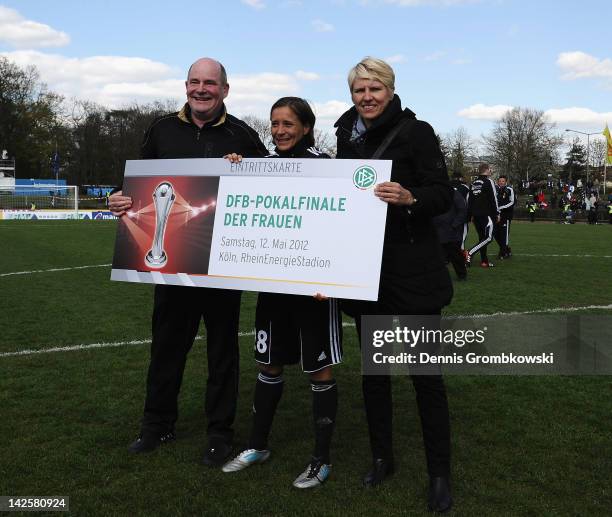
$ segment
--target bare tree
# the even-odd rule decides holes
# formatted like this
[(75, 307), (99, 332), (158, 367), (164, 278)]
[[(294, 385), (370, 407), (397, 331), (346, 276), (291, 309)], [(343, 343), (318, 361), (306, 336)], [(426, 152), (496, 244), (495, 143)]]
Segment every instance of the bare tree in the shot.
[(589, 157), (589, 165), (596, 168), (603, 167), (607, 156), (607, 143), (605, 139), (594, 139), (590, 142)]
[(270, 121), (253, 115), (250, 115), (243, 117), (243, 121), (256, 131), (266, 148), (270, 150), (274, 149), (274, 144), (273, 144), (270, 126)]
[(451, 174), (457, 173), (462, 174), (469, 173), (471, 169), (467, 162), (476, 154), (477, 148), (475, 141), (470, 136), (465, 128), (459, 127), (455, 132), (446, 135), (440, 139), (441, 149), (445, 157), (448, 169)]
[(607, 156), (607, 140), (603, 139), (595, 139), (590, 142), (589, 153), (589, 164), (591, 168), (591, 174), (590, 178), (592, 179), (594, 185), (598, 186), (603, 183), (604, 179), (605, 163)]
[(144, 134), (153, 119), (162, 114), (176, 111), (176, 102), (168, 100), (164, 102), (159, 101), (143, 105), (133, 104), (120, 109), (109, 109), (97, 104), (85, 101), (75, 101), (69, 123), (72, 131), (71, 148), (67, 153), (66, 173), (70, 182), (83, 185), (120, 184), (126, 160), (139, 158)]
[(498, 169), (502, 171), (512, 180), (516, 181), (526, 178), (544, 178), (551, 169), (557, 155), (557, 151), (562, 143), (562, 139), (554, 133), (555, 125), (546, 119), (543, 111), (527, 108), (518, 107), (506, 113), (501, 119), (497, 121), (491, 133), (483, 138), (486, 147)]
[(337, 148), (335, 139), (327, 132), (321, 130), (315, 129), (314, 133), (315, 145), (318, 149), (328, 154), (332, 157), (336, 157)]

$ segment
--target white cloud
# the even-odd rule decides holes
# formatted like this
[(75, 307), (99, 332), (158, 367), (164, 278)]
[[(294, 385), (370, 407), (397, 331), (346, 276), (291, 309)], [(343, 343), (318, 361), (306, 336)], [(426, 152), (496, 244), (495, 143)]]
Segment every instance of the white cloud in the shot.
[(403, 63), (407, 61), (407, 58), (402, 54), (397, 54), (384, 58), (384, 59), (387, 63), (392, 64)]
[(325, 102), (317, 102), (311, 103), (314, 112), (316, 116), (316, 127), (320, 130), (333, 134), (335, 130), (334, 130), (333, 125), (340, 116), (353, 105), (342, 101), (334, 100), (330, 100)]
[(295, 75), (298, 80), (310, 81), (320, 80), (320, 75), (316, 73), (312, 72), (308, 72), (300, 70), (299, 70), (295, 72)]
[(313, 29), (317, 32), (331, 32), (335, 30), (333, 25), (329, 23), (319, 19), (316, 19), (311, 22)]
[(261, 0), (241, 0), (242, 3), (257, 10), (265, 8), (265, 3)]
[(461, 117), (476, 120), (497, 120), (503, 116), (508, 111), (512, 110), (513, 106), (503, 105), (497, 105), (487, 106), (480, 103), (468, 107), (459, 111), (457, 115)]
[(299, 94), (300, 86), (295, 76), (287, 74), (269, 73), (261, 73), (249, 75), (230, 75), (228, 79), (230, 84), (230, 92), (226, 100), (229, 111), (237, 116), (253, 115), (268, 119), (270, 106), (280, 97)]
[[(50, 90), (61, 94), (68, 98), (74, 98), (96, 102), (108, 108), (118, 108), (137, 102), (142, 104), (157, 100), (175, 99), (178, 106), (185, 100), (184, 71), (173, 68), (164, 63), (137, 57), (107, 56), (94, 56), (83, 58), (70, 58), (56, 54), (48, 54), (32, 50), (24, 51), (0, 52), (4, 56), (21, 67), (33, 65), (39, 70), (42, 81), (48, 84)], [(299, 70), (294, 74), (269, 73), (229, 75), (230, 91), (226, 101), (229, 111), (239, 117), (253, 115), (268, 119), (270, 106), (280, 97), (301, 94), (301, 82), (319, 79), (319, 74)], [(331, 132), (334, 121), (351, 106), (343, 101), (332, 101), (312, 103), (317, 117), (317, 128)]]
[(70, 58), (57, 54), (49, 54), (31, 50), (3, 52), (2, 55), (21, 66), (35, 65), (48, 83), (69, 81), (88, 82), (86, 83), (124, 81), (148, 81), (167, 77), (173, 71), (168, 65), (144, 58), (113, 56), (95, 56), (83, 58)]
[(557, 108), (546, 110), (545, 114), (551, 122), (554, 122), (560, 125), (577, 125), (583, 127), (587, 126), (590, 128), (599, 128), (603, 129), (606, 123), (612, 122), (612, 111), (608, 112), (596, 112), (587, 108), (571, 107), (569, 108)]
[[(583, 128), (593, 128), (604, 127), (606, 123), (612, 122), (612, 111), (608, 112), (596, 112), (588, 108), (572, 107), (567, 108), (554, 108), (546, 110), (544, 113), (548, 120), (561, 126), (573, 125)], [(506, 105), (497, 105), (487, 106), (483, 104), (476, 104), (457, 112), (458, 116), (470, 119), (479, 120), (499, 120), (505, 113), (514, 107)]]
[(444, 51), (436, 51), (424, 57), (423, 60), (427, 62), (436, 61), (446, 56), (447, 53)]
[(315, 102), (313, 107), (315, 114), (318, 118), (329, 119), (333, 118), (334, 122), (342, 114), (349, 109), (353, 105), (347, 103), (343, 101), (334, 100), (330, 100), (323, 103)]
[(45, 24), (26, 19), (15, 10), (0, 5), (0, 42), (5, 42), (17, 48), (56, 47), (67, 45), (70, 41), (69, 37), (66, 33), (56, 30)]
[[(16, 51), (0, 53), (21, 67), (33, 65), (39, 70), (42, 80), (47, 83), (50, 89), (69, 98), (73, 97), (93, 101), (110, 108), (120, 107), (133, 102), (146, 103), (154, 100), (173, 99), (181, 101), (185, 98), (184, 71), (175, 69), (163, 63), (136, 57), (104, 56), (95, 56), (84, 58), (69, 58), (55, 54), (47, 54), (36, 51)], [(251, 75), (229, 75), (230, 91), (228, 98), (228, 106), (242, 114), (254, 114), (268, 116), (267, 112), (272, 103), (281, 96), (299, 94), (299, 82), (297, 77), (290, 74), (262, 73)]]
[(603, 78), (612, 79), (612, 58), (601, 59), (580, 51), (560, 53), (557, 60), (557, 64), (564, 72), (561, 79), (569, 80), (573, 80), (581, 78)]
[(95, 56), (84, 58), (70, 58), (56, 54), (48, 54), (32, 50), (0, 53), (21, 67), (32, 65), (37, 67), (43, 81), (47, 83), (50, 89), (66, 96), (94, 101), (109, 107), (114, 107), (135, 101), (148, 102), (155, 99), (180, 98), (184, 97), (184, 80), (172, 78), (174, 70), (166, 64), (143, 58), (114, 56)]

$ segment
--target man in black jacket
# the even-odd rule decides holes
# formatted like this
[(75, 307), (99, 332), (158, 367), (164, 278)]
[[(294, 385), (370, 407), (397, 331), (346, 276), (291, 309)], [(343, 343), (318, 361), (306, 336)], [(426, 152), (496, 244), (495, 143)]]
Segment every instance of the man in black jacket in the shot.
[(503, 259), (511, 257), (511, 250), (509, 244), (510, 227), (513, 216), (513, 211), (515, 203), (515, 197), (513, 188), (507, 184), (507, 178), (504, 174), (498, 178), (497, 187), (497, 195), (498, 207), (500, 211), (500, 218), (499, 222), (496, 226), (495, 238), (499, 246), (499, 251), (498, 258)]
[(498, 206), (495, 186), (490, 177), (491, 173), (490, 166), (486, 163), (481, 163), (478, 168), (479, 176), (472, 184), (469, 202), (469, 213), (470, 213), (479, 236), (479, 242), (470, 249), (466, 258), (468, 263), (471, 263), (471, 258), (476, 252), (480, 251), (481, 259), (481, 266), (486, 268), (494, 266), (489, 262), (487, 254), (487, 247), (493, 237), (494, 226), (499, 220), (499, 210)]
[[(145, 404), (140, 436), (128, 447), (132, 453), (151, 452), (161, 444), (175, 439), (174, 427), (178, 414), (177, 400), (182, 380), (187, 355), (195, 339), (201, 319), (204, 319), (207, 332), (208, 375), (205, 406), (207, 421), (208, 446), (204, 456), (204, 463), (212, 466), (221, 465), (231, 453), (233, 434), (232, 426), (236, 410), (239, 371), (238, 326), (241, 292), (233, 290), (156, 285), (152, 321), (152, 343)], [(201, 58), (190, 66), (186, 83), (187, 102), (180, 112), (162, 116), (153, 121), (146, 133), (141, 152), (142, 159), (219, 158), (236, 151), (246, 157), (263, 157), (267, 151), (254, 130), (240, 120), (227, 113), (224, 102), (229, 90), (226, 73), (222, 64), (212, 59)], [(132, 200), (120, 191), (109, 198), (109, 206), (114, 215), (122, 215), (130, 208)]]

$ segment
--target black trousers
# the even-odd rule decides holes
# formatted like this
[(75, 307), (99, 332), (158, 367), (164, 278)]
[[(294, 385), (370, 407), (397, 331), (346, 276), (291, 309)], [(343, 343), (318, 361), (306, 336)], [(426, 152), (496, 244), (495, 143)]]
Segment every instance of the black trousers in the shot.
[(236, 413), (239, 371), (238, 331), (241, 291), (161, 285), (155, 287), (154, 309), (152, 320), (152, 341), (142, 431), (165, 432), (173, 430), (178, 416), (178, 398), (183, 376), (187, 355), (193, 344), (200, 322), (203, 317), (207, 332), (208, 378), (205, 399), (205, 412), (207, 419), (207, 433), (209, 437), (216, 436), (231, 442), (233, 435), (232, 425)]
[(492, 241), (493, 235), (493, 226), (494, 224), (490, 216), (474, 216), (473, 218), (475, 226), (479, 236), (479, 242), (469, 250), (469, 255), (473, 256), (476, 252), (480, 251), (481, 259), (482, 262), (488, 262), (487, 249), (488, 244)]
[(501, 218), (499, 222), (495, 226), (495, 239), (499, 247), (499, 255), (505, 256), (508, 251), (511, 220)]
[(456, 273), (459, 278), (466, 278), (467, 274), (467, 270), (464, 257), (461, 251), (461, 241), (451, 242), (442, 243), (442, 246), (445, 257), (445, 259), (451, 263)]
[[(416, 400), (421, 422), (422, 434), (426, 456), (428, 474), (432, 477), (450, 477), (450, 423), (447, 396), (442, 375), (410, 375), (416, 394)], [(393, 411), (391, 375), (363, 375), (362, 386), (372, 454), (374, 458), (384, 458), (389, 460), (393, 458), (393, 439), (392, 435)], [(427, 312), (405, 309), (401, 311), (380, 301), (378, 302), (363, 302), (359, 307), (360, 314), (353, 313), (359, 338), (361, 344), (361, 315), (372, 314), (440, 314), (440, 312)]]

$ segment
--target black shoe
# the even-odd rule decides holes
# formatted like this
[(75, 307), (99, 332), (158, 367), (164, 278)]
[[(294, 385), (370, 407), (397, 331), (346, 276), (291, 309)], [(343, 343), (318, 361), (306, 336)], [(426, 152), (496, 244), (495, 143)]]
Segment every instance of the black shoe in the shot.
[(219, 437), (214, 437), (209, 439), (208, 445), (203, 457), (203, 464), (214, 467), (222, 466), (231, 455), (233, 449), (232, 444)]
[(161, 435), (159, 433), (145, 432), (141, 433), (137, 439), (128, 446), (128, 451), (135, 454), (151, 452), (163, 444), (174, 441), (176, 438), (174, 432), (171, 431)]
[(452, 501), (449, 478), (445, 477), (434, 477), (430, 479), (428, 499), (428, 509), (434, 512), (443, 513), (447, 511), (451, 508), (453, 501)]
[(385, 479), (394, 473), (394, 464), (393, 460), (388, 460), (381, 458), (375, 458), (373, 462), (372, 468), (363, 479), (363, 485), (366, 487), (374, 487), (380, 485), (383, 481)]

